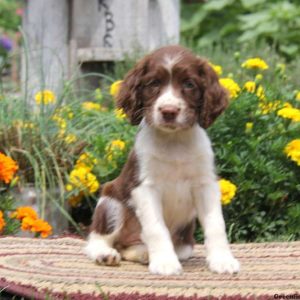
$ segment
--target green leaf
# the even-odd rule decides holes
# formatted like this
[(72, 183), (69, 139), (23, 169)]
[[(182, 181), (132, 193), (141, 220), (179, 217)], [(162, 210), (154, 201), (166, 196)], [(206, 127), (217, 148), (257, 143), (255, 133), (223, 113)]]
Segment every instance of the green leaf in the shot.
[(272, 18), (271, 17), (268, 10), (267, 10), (256, 13), (254, 13), (243, 15), (238, 16), (238, 20), (242, 22), (241, 27), (242, 30), (253, 29), (261, 23), (268, 21)]
[(233, 0), (210, 0), (212, 1), (208, 1), (204, 6), (203, 9), (210, 11), (214, 11), (214, 10), (218, 11), (223, 9), (227, 6), (233, 3), (235, 1)]
[(266, 3), (266, 0), (241, 0), (241, 2), (243, 6), (244, 7), (248, 9), (253, 7), (256, 6), (261, 5)]
[(251, 30), (247, 31), (246, 31), (238, 38), (238, 42), (241, 43), (252, 40), (255, 40), (257, 38), (259, 34), (255, 31)]
[(206, 18), (208, 14), (205, 10), (201, 9), (199, 9), (194, 13), (190, 19), (186, 20), (182, 19), (181, 30), (183, 32), (188, 31), (194, 28), (195, 27), (199, 26), (202, 21)]
[(286, 45), (282, 45), (282, 43), (279, 47), (282, 52), (290, 56), (292, 56), (296, 54), (299, 50), (299, 46), (294, 44), (288, 45), (290, 46)]

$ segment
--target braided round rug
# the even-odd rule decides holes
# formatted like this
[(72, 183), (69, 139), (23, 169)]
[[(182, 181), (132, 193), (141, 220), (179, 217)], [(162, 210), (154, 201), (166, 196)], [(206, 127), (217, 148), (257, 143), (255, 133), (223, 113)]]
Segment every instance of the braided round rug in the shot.
[(14, 237), (5, 237), (0, 239), (0, 300), (3, 291), (33, 299), (108, 299), (117, 300), (126, 299), (130, 300), (145, 299), (176, 299), (185, 300), (214, 298), (231, 299), (276, 299), (276, 295), (292, 295), (298, 297), (288, 299), (300, 299), (300, 242), (279, 243), (243, 244), (233, 244), (232, 248), (235, 255), (241, 262), (242, 269), (240, 273), (235, 275), (226, 274), (222, 275), (211, 273), (205, 265), (204, 250), (203, 246), (196, 245), (193, 257), (183, 264), (184, 271), (183, 275), (166, 277), (148, 274), (147, 266), (123, 261), (119, 267), (98, 266), (84, 256), (82, 249), (85, 243), (82, 239), (68, 237), (53, 239), (37, 239)]

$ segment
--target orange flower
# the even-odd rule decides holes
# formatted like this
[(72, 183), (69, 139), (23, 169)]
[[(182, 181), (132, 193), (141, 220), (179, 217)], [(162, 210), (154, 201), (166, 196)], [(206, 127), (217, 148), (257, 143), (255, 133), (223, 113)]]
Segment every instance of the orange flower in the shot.
[(34, 225), (35, 219), (30, 218), (32, 217), (24, 217), (22, 220), (21, 228), (23, 231), (30, 230), (31, 230), (33, 223)]
[(40, 233), (41, 237), (44, 238), (48, 237), (51, 233), (52, 235), (52, 228), (49, 224), (49, 223), (43, 220), (39, 219), (36, 220), (35, 219), (31, 227), (31, 231), (33, 232)]
[(0, 209), (0, 232), (1, 232), (6, 224), (3, 216), (3, 213)]
[(11, 158), (7, 156), (2, 153), (0, 153), (0, 181), (4, 181), (7, 184), (11, 181), (14, 175), (18, 169), (18, 166), (16, 162)]
[(31, 207), (18, 207), (16, 211), (11, 214), (11, 218), (15, 218), (19, 220), (23, 220), (24, 218), (28, 217), (34, 220), (35, 220), (39, 217), (38, 216), (35, 210)]

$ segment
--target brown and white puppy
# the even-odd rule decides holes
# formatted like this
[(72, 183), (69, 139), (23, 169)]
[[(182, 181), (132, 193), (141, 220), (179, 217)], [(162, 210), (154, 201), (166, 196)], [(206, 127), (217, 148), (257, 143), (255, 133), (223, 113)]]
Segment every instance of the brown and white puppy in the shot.
[(109, 265), (118, 265), (121, 259), (149, 263), (149, 269), (151, 273), (167, 275), (180, 273), (182, 268), (179, 260), (185, 260), (192, 256), (194, 223), (197, 216), (204, 230), (208, 266), (212, 271), (233, 273), (239, 271), (239, 262), (233, 257), (228, 244), (220, 201), (220, 192), (214, 166), (214, 157), (210, 141), (204, 129), (211, 125), (227, 106), (227, 94), (220, 85), (216, 74), (206, 61), (196, 56), (182, 46), (166, 46), (145, 57), (126, 75), (117, 98), (118, 107), (123, 108), (132, 124), (140, 126), (132, 151), (119, 177), (105, 185), (93, 216), (93, 222), (85, 251), (90, 258), (99, 263)]

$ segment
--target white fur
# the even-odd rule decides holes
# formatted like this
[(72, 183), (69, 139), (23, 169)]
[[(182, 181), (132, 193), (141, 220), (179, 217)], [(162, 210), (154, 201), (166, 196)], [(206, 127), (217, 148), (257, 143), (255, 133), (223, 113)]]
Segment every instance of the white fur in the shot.
[(183, 261), (186, 260), (192, 256), (193, 252), (193, 247), (190, 245), (180, 245), (175, 248), (175, 250), (177, 255), (179, 259), (179, 260)]
[(173, 66), (181, 60), (182, 56), (183, 55), (177, 54), (175, 55), (171, 55), (173, 56), (167, 55), (165, 55), (163, 61), (163, 65), (168, 72), (172, 75), (172, 70)]
[(107, 228), (113, 228), (113, 233), (105, 235), (101, 235), (95, 232), (91, 232), (89, 236), (87, 244), (84, 251), (88, 257), (97, 262), (102, 263), (106, 260), (108, 265), (114, 260), (114, 264), (118, 264), (121, 258), (120, 254), (113, 248), (113, 244), (115, 239), (118, 235), (121, 227), (123, 223), (123, 219), (122, 206), (119, 201), (109, 197), (100, 197), (96, 206), (105, 205), (105, 209), (108, 217), (106, 219), (109, 224), (106, 224)]
[(239, 271), (239, 264), (233, 257), (230, 251), (227, 240), (220, 202), (220, 193), (214, 169), (214, 157), (209, 138), (206, 133), (198, 124), (189, 129), (169, 134), (149, 126), (143, 121), (137, 137), (135, 147), (140, 167), (139, 177), (141, 184), (133, 190), (131, 204), (135, 207), (137, 216), (142, 224), (142, 238), (148, 248), (150, 264), (149, 266), (150, 272), (166, 275), (181, 273), (181, 267), (171, 240), (171, 233), (190, 221), (197, 214), (204, 229), (207, 252), (207, 260), (211, 271), (232, 273)]
[(159, 96), (154, 105), (153, 122), (154, 125), (159, 127), (163, 120), (160, 110), (162, 108), (165, 106), (171, 105), (179, 109), (180, 109), (179, 113), (175, 120), (177, 124), (181, 124), (185, 122), (185, 116), (186, 102), (180, 97), (176, 96), (174, 89), (171, 84), (169, 84), (163, 93)]
[(103, 263), (105, 259), (112, 260), (114, 259), (117, 264), (120, 262), (121, 257), (119, 253), (112, 247), (113, 242), (115, 238), (116, 233), (114, 233), (110, 235), (101, 235), (94, 232), (91, 232), (89, 236), (87, 245), (84, 249), (84, 253), (94, 261), (96, 261), (100, 263)]

